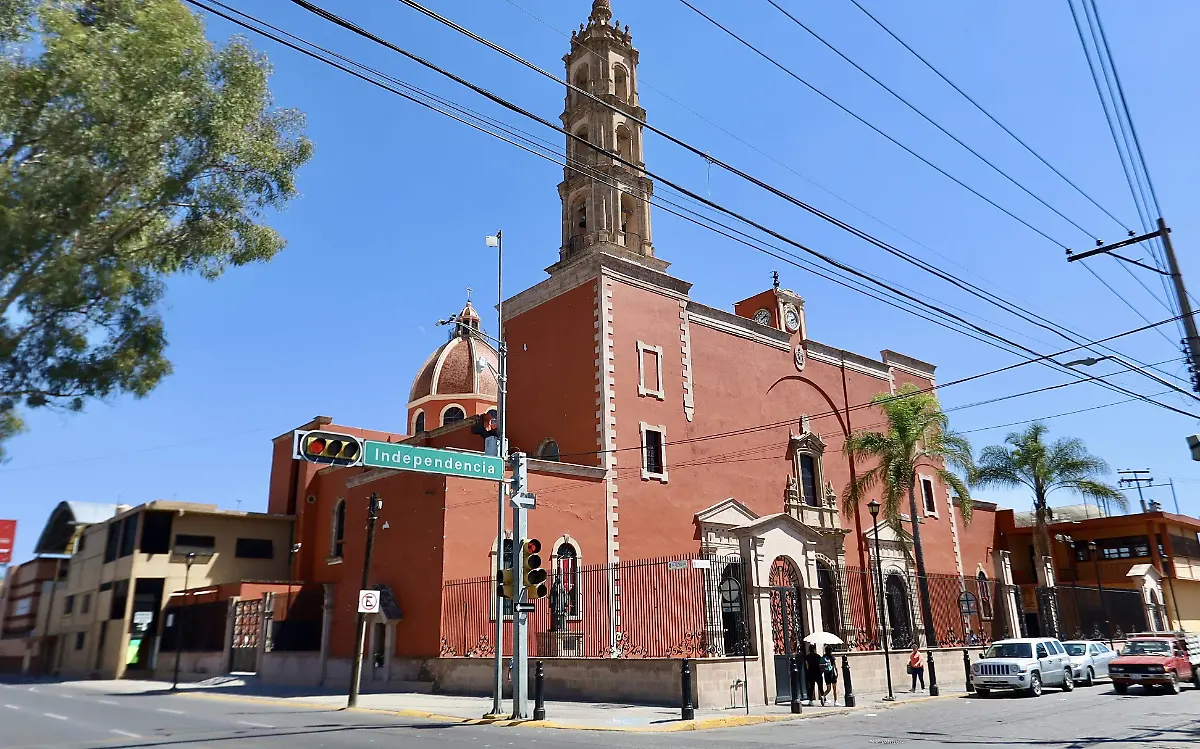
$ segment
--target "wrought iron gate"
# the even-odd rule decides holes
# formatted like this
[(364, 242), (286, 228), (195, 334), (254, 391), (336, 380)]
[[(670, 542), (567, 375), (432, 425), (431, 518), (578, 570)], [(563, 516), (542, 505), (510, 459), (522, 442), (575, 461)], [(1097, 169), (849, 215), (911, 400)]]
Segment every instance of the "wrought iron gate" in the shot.
[(257, 657), (259, 650), (262, 627), (263, 601), (259, 599), (234, 601), (233, 638), (231, 645), (230, 672), (253, 673), (257, 671)]

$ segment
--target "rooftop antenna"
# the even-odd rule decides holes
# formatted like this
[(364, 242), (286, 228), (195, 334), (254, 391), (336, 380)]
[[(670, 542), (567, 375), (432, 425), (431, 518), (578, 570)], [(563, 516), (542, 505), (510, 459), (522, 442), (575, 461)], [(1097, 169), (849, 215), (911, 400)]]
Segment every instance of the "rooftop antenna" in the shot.
[(780, 288), (779, 275), (778, 271), (772, 271), (773, 289), (777, 291)]

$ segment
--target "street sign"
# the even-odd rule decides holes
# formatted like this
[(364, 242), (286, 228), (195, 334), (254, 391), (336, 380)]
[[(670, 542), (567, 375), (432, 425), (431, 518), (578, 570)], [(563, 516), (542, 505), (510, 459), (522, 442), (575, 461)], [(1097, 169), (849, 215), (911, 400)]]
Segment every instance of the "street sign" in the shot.
[(536, 503), (536, 496), (531, 493), (523, 492), (518, 494), (513, 495), (509, 498), (510, 506), (514, 508), (526, 509), (527, 510), (535, 509)]
[(668, 560), (668, 570), (683, 570), (689, 567), (690, 560)]
[(148, 625), (153, 621), (154, 615), (154, 611), (138, 611), (133, 613), (133, 623), (140, 626), (144, 626)]
[(361, 464), (367, 467), (386, 468), (440, 474), (475, 479), (502, 481), (504, 477), (504, 461), (497, 457), (473, 453), (469, 453), (367, 440), (364, 445), (365, 449)]
[(6, 565), (11, 562), (13, 547), (14, 545), (17, 520), (0, 520), (0, 565)]
[(380, 606), (380, 595), (379, 591), (373, 590), (361, 590), (359, 593), (358, 612), (366, 614), (378, 613)]

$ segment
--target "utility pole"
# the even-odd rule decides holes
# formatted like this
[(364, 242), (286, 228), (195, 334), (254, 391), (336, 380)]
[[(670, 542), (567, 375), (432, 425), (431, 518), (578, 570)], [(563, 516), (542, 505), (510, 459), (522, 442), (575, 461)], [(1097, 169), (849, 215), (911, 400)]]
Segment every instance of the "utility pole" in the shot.
[(1119, 480), (1119, 484), (1136, 486), (1138, 492), (1141, 509), (1143, 513), (1147, 512), (1147, 506), (1143, 495), (1142, 484), (1149, 485), (1153, 483), (1153, 479), (1150, 475), (1149, 469), (1140, 469), (1138, 470), (1120, 470), (1116, 473), (1122, 477)]
[(1159, 216), (1157, 223), (1168, 266), (1168, 272), (1173, 284), (1186, 335), (1184, 343), (1194, 391), (1200, 392), (1200, 332), (1198, 332), (1191, 305), (1177, 261), (1170, 235), (1170, 231), (1163, 218)]
[[(503, 330), (503, 231), (497, 231), (496, 235), (487, 237), (486, 244), (497, 248), (498, 271), (497, 278), (498, 295), (497, 306), (497, 346), (499, 371), (497, 375), (498, 396), (497, 409), (497, 457), (507, 461), (506, 420), (507, 369), (506, 363), (507, 353)], [(503, 710), (503, 676), (504, 670), (503, 643), (504, 619), (503, 615), (504, 599), (496, 592), (495, 601), (496, 612), (494, 634), (495, 647), (494, 666), (494, 685), (493, 704), (490, 715), (501, 715)], [(504, 571), (504, 540), (506, 499), (505, 482), (501, 481), (498, 486), (496, 554), (497, 574)], [(514, 546), (518, 541), (514, 535)]]
[(528, 703), (528, 615), (533, 609), (533, 602), (529, 597), (529, 592), (524, 575), (530, 550), (525, 547), (525, 541), (529, 539), (527, 520), (527, 511), (531, 506), (533, 498), (528, 489), (527, 455), (518, 452), (512, 455), (510, 461), (513, 470), (511, 504), (513, 508), (514, 562), (513, 612), (512, 623), (512, 700), (513, 704), (512, 719), (521, 720), (530, 718)]
[[(352, 708), (357, 706), (360, 686), (366, 626), (366, 615), (361, 610), (357, 613), (354, 658), (352, 668), (347, 707)], [(376, 493), (372, 493), (369, 498), (367, 530), (362, 571), (362, 578), (360, 590), (368, 590), (371, 560), (373, 549), (376, 525), (379, 510), (382, 504)]]
[(1169, 478), (1169, 484), (1171, 489), (1172, 497), (1176, 514), (1181, 514), (1175, 488), (1173, 482), (1173, 478)]

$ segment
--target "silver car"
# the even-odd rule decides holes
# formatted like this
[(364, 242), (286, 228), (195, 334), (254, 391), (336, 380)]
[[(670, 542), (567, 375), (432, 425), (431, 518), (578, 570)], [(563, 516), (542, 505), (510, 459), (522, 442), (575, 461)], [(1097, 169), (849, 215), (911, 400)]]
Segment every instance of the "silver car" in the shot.
[(1078, 640), (1061, 643), (1069, 656), (1075, 682), (1083, 686), (1092, 686), (1097, 679), (1109, 679), (1109, 663), (1118, 657), (1119, 653), (1109, 648), (1107, 644), (1099, 641)]
[(994, 642), (981, 655), (979, 661), (972, 665), (971, 680), (977, 695), (986, 696), (997, 690), (1016, 690), (1033, 697), (1040, 696), (1044, 686), (1052, 686), (1068, 692), (1074, 689), (1074, 677), (1069, 657), (1059, 640), (1051, 638), (1021, 638)]

